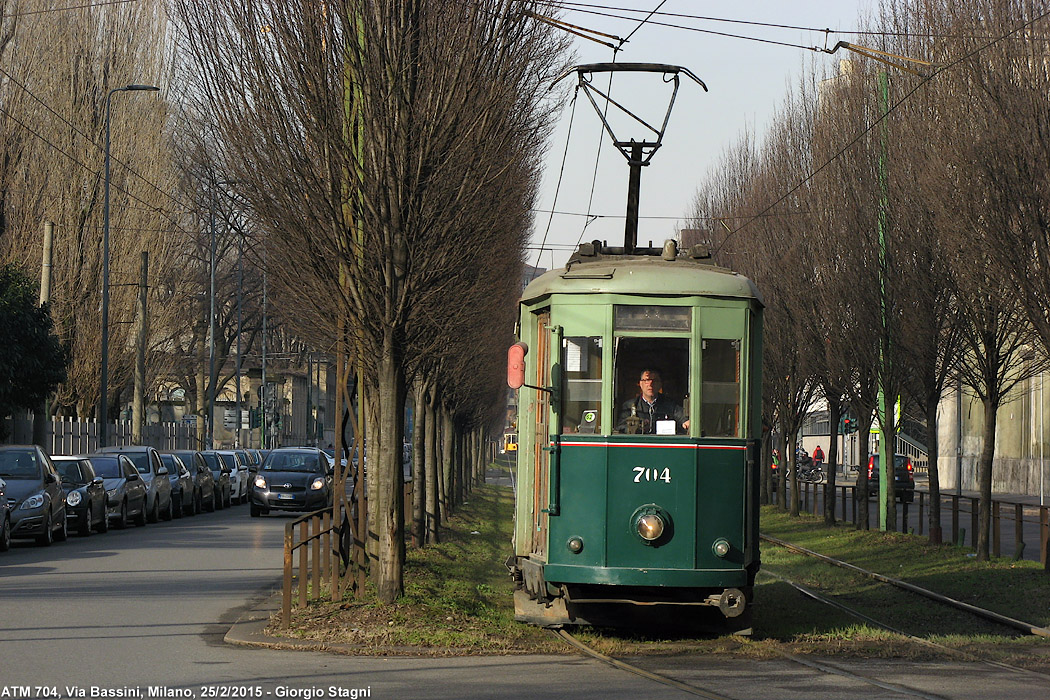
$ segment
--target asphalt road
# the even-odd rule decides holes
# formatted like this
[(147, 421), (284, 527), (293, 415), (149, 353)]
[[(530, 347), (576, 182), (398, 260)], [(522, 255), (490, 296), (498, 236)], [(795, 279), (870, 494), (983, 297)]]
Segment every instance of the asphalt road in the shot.
[[(543, 698), (645, 698), (649, 700), (693, 697), (680, 691), (576, 655), (451, 658), (361, 657), (233, 646), (222, 642), (232, 623), (269, 596), (278, 586), (283, 526), (288, 517), (249, 518), (246, 505), (229, 510), (85, 538), (74, 536), (47, 549), (22, 541), (0, 556), (0, 698), (130, 697), (325, 698)], [(772, 662), (680, 657), (673, 660), (650, 659), (648, 665), (735, 698), (796, 698), (915, 697), (911, 694), (879, 691), (854, 678)], [(1046, 698), (1050, 684), (1014, 677), (985, 667), (845, 661), (851, 669), (922, 689), (921, 697), (980, 698)]]

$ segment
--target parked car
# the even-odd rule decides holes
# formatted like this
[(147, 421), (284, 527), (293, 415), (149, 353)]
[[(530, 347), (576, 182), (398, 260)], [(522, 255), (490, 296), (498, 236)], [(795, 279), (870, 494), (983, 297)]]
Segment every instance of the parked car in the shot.
[(224, 464), (217, 451), (203, 451), (199, 453), (213, 475), (214, 493), (216, 508), (225, 508), (230, 506), (232, 501), (232, 492), (229, 467)]
[(93, 530), (103, 533), (108, 531), (107, 497), (103, 479), (96, 475), (90, 462), (86, 457), (74, 456), (53, 456), (52, 461), (60, 476), (62, 485), (66, 492), (66, 502), (67, 524), (72, 526), (83, 536), (89, 536)]
[(221, 450), (216, 452), (230, 471), (229, 475), (231, 487), (231, 502), (237, 504), (246, 503), (249, 487), (249, 478), (248, 465), (242, 459), (237, 451), (227, 450)]
[(102, 477), (107, 499), (107, 516), (112, 525), (120, 529), (126, 528), (131, 518), (138, 527), (146, 525), (147, 497), (147, 486), (128, 455), (119, 454), (95, 454), (88, 457), (95, 474)]
[(308, 512), (328, 507), (332, 502), (332, 467), (327, 455), (317, 448), (282, 448), (271, 451), (255, 475), (250, 492), (250, 516), (255, 517), (266, 514), (271, 510), (304, 511)]
[(11, 532), (10, 509), (6, 495), (6, 483), (0, 478), (0, 552), (4, 552), (9, 550), (11, 543)]
[(65, 541), (67, 534), (65, 496), (59, 475), (49, 457), (36, 445), (22, 446), (0, 446), (0, 478), (6, 482), (6, 495), (11, 512), (11, 536), (15, 538), (36, 538), (38, 544), (46, 546), (56, 540)]
[(173, 505), (173, 514), (175, 518), (180, 518), (184, 515), (194, 515), (198, 512), (195, 507), (196, 503), (194, 497), (194, 482), (187, 467), (179, 457), (170, 453), (160, 453), (161, 460), (168, 472), (168, 477), (171, 488), (171, 498)]
[(187, 450), (178, 450), (170, 453), (179, 457), (187, 469), (193, 482), (193, 490), (194, 512), (213, 512), (216, 507), (214, 477), (207, 464), (198, 452)]
[(160, 518), (170, 520), (175, 516), (171, 494), (171, 485), (167, 477), (168, 471), (161, 460), (159, 451), (150, 446), (115, 446), (100, 449), (100, 454), (123, 453), (131, 460), (145, 483), (147, 491), (147, 501), (146, 512), (148, 521), (155, 524)]
[[(894, 487), (895, 497), (899, 500), (911, 503), (914, 499), (915, 484), (913, 474), (913, 466), (909, 456), (902, 454), (894, 454)], [(864, 478), (868, 479), (868, 498), (877, 496), (879, 492), (879, 475), (880, 463), (879, 454), (873, 454), (869, 456), (867, 469), (858, 472), (857, 482), (858, 492)]]

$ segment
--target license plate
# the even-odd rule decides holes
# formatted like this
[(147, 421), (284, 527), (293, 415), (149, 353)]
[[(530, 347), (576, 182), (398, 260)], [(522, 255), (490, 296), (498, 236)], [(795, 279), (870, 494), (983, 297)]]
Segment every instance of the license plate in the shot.
[(278, 499), (281, 500), (292, 500), (294, 499), (294, 495), (292, 494), (278, 494)]

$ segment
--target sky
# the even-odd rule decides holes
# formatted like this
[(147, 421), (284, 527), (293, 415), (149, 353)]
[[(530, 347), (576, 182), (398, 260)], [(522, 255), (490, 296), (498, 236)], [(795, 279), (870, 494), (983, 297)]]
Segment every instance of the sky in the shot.
[[(643, 0), (566, 0), (562, 21), (620, 37), (631, 37), (614, 59), (620, 63), (658, 63), (686, 67), (707, 85), (708, 93), (683, 75), (662, 143), (641, 175), (639, 245), (660, 245), (687, 224), (683, 218), (691, 213), (697, 187), (747, 128), (760, 138), (791, 83), (795, 85), (810, 65), (836, 72), (839, 60), (850, 57), (844, 50), (833, 55), (797, 47), (833, 47), (839, 40), (864, 45), (866, 40), (850, 33), (870, 11), (872, 0), (739, 0), (735, 3), (707, 0)], [(604, 129), (598, 112), (581, 90), (571, 107), (576, 72), (558, 83), (565, 93), (563, 111), (548, 143), (527, 263), (545, 268), (562, 267), (579, 241), (601, 240), (616, 246), (623, 245), (629, 166)], [(615, 74), (609, 95), (653, 126), (661, 125), (672, 90), (659, 74)], [(607, 117), (618, 140), (656, 138), (652, 132), (611, 106)], [(575, 64), (605, 63), (613, 61), (613, 49), (581, 38), (574, 38)], [(667, 27), (660, 22), (793, 45), (788, 46)], [(790, 26), (795, 30), (680, 17), (686, 15)], [(610, 73), (595, 73), (592, 83), (606, 93)], [(638, 29), (646, 15), (659, 7), (658, 13)], [(798, 28), (832, 29), (831, 34)], [(595, 13), (620, 15), (631, 19), (612, 18)], [(601, 96), (595, 95), (599, 107), (604, 107)]]

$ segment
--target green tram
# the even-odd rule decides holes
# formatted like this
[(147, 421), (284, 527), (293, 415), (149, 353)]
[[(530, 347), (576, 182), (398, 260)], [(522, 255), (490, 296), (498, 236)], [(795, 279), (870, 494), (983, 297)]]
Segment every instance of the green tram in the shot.
[(515, 582), (516, 619), (546, 626), (570, 624), (630, 625), (665, 617), (671, 621), (708, 620), (745, 635), (750, 632), (753, 585), (759, 566), (758, 511), (762, 321), (762, 300), (752, 281), (712, 263), (702, 245), (681, 253), (672, 240), (662, 248), (603, 249), (600, 243), (582, 244), (564, 268), (548, 272), (527, 285), (520, 302), (519, 340), (508, 354), (508, 383), (519, 390), (516, 515), (513, 556), (506, 561)]

